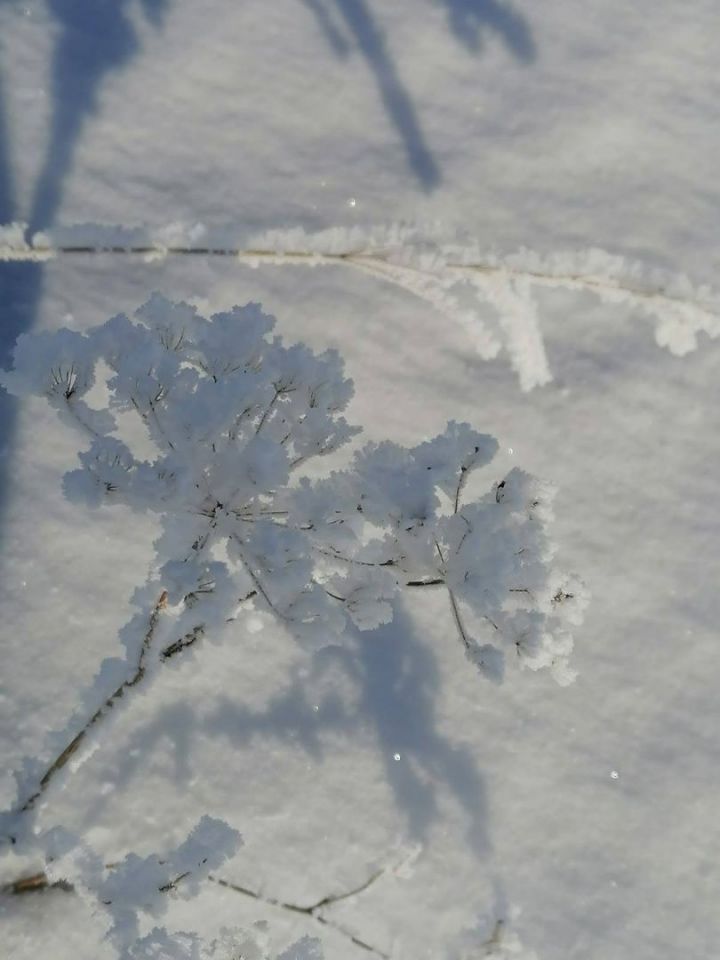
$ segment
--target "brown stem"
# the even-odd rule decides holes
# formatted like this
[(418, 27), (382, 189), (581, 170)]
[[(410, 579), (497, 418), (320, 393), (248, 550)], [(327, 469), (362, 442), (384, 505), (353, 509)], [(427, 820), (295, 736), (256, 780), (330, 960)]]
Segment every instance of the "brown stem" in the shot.
[(327, 895), (311, 905), (300, 905), (265, 896), (254, 890), (211, 875), (209, 879), (221, 886), (263, 903), (297, 914), (306, 915), (321, 925), (329, 927), (339, 933), (356, 946), (384, 960), (390, 960), (389, 955), (368, 943), (331, 918), (325, 915), (322, 910), (365, 891), (385, 873), (384, 867), (373, 874), (359, 886), (343, 893)]
[[(343, 893), (327, 895), (316, 902), (306, 906), (286, 902), (270, 897), (266, 897), (254, 890), (212, 875), (207, 878), (218, 885), (263, 903), (291, 912), (308, 916), (318, 923), (333, 929), (355, 945), (384, 960), (389, 960), (389, 955), (374, 947), (332, 919), (324, 915), (321, 911), (337, 903), (362, 893), (378, 880), (385, 872), (384, 868), (377, 871), (360, 885)], [(69, 893), (75, 893), (73, 885), (63, 880), (51, 883), (44, 871), (17, 880), (1, 888), (3, 893), (13, 895), (42, 892), (52, 889), (57, 889)], [(160, 892), (171, 892), (190, 872), (185, 872), (159, 888)]]

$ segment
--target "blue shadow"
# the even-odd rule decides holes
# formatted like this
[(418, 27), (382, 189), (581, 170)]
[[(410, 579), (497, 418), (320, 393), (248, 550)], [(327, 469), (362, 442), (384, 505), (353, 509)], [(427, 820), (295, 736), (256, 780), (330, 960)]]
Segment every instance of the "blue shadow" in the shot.
[(222, 695), (200, 725), (207, 734), (226, 737), (237, 750), (256, 738), (278, 740), (303, 750), (317, 762), (322, 762), (324, 755), (323, 733), (340, 734), (348, 739), (348, 750), (359, 734), (368, 736), (375, 742), (398, 813), (404, 818), (410, 839), (425, 843), (430, 827), (441, 817), (438, 794), (450, 795), (462, 811), (468, 845), (481, 860), (492, 852), (487, 829), (488, 812), (483, 778), (470, 749), (454, 744), (439, 728), (435, 705), (441, 684), (435, 656), (426, 644), (420, 641), (401, 605), (397, 605), (392, 623), (371, 632), (352, 631), (348, 645), (325, 647), (315, 656), (311, 673), (317, 679), (337, 670), (349, 678), (356, 692), (351, 705), (340, 695), (326, 692), (317, 704), (308, 697), (307, 682), (294, 677), (286, 688), (273, 696), (263, 710), (251, 710)]
[[(405, 151), (408, 165), (423, 189), (429, 193), (441, 183), (440, 169), (426, 141), (412, 100), (400, 77), (384, 37), (371, 12), (367, 0), (333, 0), (338, 14), (372, 72), (387, 114), (400, 137)], [(314, 14), (329, 44), (338, 56), (348, 56), (353, 46), (344, 36), (341, 28), (335, 21), (323, 0), (302, 0)]]
[[(0, 225), (22, 219), (29, 223), (30, 233), (52, 227), (61, 204), (65, 181), (72, 168), (75, 151), (86, 120), (96, 112), (103, 79), (111, 72), (125, 66), (139, 51), (140, 45), (129, 15), (133, 0), (47, 0), (47, 8), (59, 27), (52, 63), (50, 86), (52, 101), (50, 126), (44, 160), (32, 197), (29, 214), (18, 209), (8, 145), (11, 141), (4, 104), (2, 80), (0, 76)], [(43, 264), (0, 262), (0, 368), (9, 367), (16, 338), (34, 326), (42, 298), (45, 275)], [(5, 515), (8, 492), (7, 476), (17, 422), (17, 403), (0, 388), (0, 526)], [(156, 25), (160, 25), (169, 0), (139, 0), (148, 19)]]
[(471, 51), (480, 51), (482, 44), (482, 34), (485, 29), (495, 32), (502, 40), (510, 52), (520, 61), (530, 63), (536, 59), (536, 49), (531, 30), (526, 19), (508, 3), (503, 0), (441, 0), (446, 5), (450, 28), (458, 40)]
[[(31, 232), (52, 226), (60, 204), (63, 184), (72, 165), (73, 157), (85, 120), (96, 112), (103, 78), (109, 73), (122, 67), (140, 51), (137, 35), (128, 16), (131, 0), (47, 0), (49, 9), (60, 29), (52, 63), (51, 84), (53, 103), (51, 124), (45, 158), (34, 195), (28, 220)], [(141, 0), (148, 18), (159, 26), (168, 0)]]
[[(374, 18), (367, 0), (301, 0), (314, 15), (330, 47), (337, 56), (346, 58), (357, 48), (365, 59), (374, 77), (388, 117), (399, 135), (405, 150), (408, 166), (425, 192), (432, 192), (442, 181), (440, 168), (423, 133), (419, 117), (409, 92), (403, 83), (382, 32)], [(487, 29), (497, 34), (514, 57), (525, 64), (536, 59), (536, 48), (528, 21), (505, 0), (440, 0), (447, 8), (449, 27), (456, 38), (471, 52), (481, 51), (483, 31)]]
[[(444, 816), (438, 800), (449, 796), (461, 813), (467, 845), (480, 861), (493, 858), (488, 829), (488, 812), (484, 779), (471, 750), (455, 743), (441, 731), (435, 708), (441, 681), (434, 652), (418, 636), (401, 604), (397, 605), (392, 623), (370, 632), (350, 631), (343, 646), (327, 646), (314, 655), (309, 674), (292, 675), (261, 709), (246, 706), (221, 692), (209, 708), (198, 711), (185, 702), (168, 705), (134, 734), (119, 754), (112, 753), (101, 778), (113, 784), (112, 794), (131, 788), (132, 780), (141, 775), (153, 749), (172, 750), (177, 788), (186, 790), (191, 777), (191, 753), (202, 748), (203, 738), (224, 739), (232, 746), (224, 762), (243, 765), (242, 750), (253, 742), (279, 742), (306, 753), (317, 765), (325, 761), (326, 737), (343, 737), (350, 752), (359, 741), (374, 743), (398, 814), (405, 820), (408, 839), (425, 844), (432, 826)], [(96, 798), (86, 816), (93, 823), (106, 807), (107, 796)], [(108, 693), (97, 685), (86, 694), (87, 703), (101, 702)], [(349, 680), (354, 693), (334, 688), (327, 682), (334, 677)], [(311, 692), (319, 680), (323, 694)], [(202, 658), (202, 647), (189, 656)], [(67, 736), (60, 736), (58, 743), (67, 742)]]

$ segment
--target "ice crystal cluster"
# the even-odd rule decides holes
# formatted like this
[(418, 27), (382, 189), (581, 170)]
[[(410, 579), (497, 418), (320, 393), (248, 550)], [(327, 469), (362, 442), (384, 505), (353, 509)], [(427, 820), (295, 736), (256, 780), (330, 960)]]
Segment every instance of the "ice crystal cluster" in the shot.
[[(170, 896), (187, 899), (197, 895), (202, 881), (236, 852), (241, 843), (240, 835), (223, 821), (204, 816), (176, 849), (160, 855), (152, 854), (143, 858), (131, 852), (120, 862), (108, 866), (88, 844), (61, 828), (50, 829), (40, 840), (46, 855), (46, 874), (49, 881), (70, 885), (92, 910), (103, 910), (109, 921), (106, 938), (120, 960), (201, 960), (200, 941), (196, 934), (187, 932), (171, 933), (164, 927), (154, 926), (149, 933), (143, 934), (140, 927), (149, 919), (157, 919), (167, 911)], [(202, 956), (212, 956), (209, 948)]]
[(699, 336), (720, 337), (720, 295), (706, 284), (696, 284), (688, 278), (598, 249), (558, 251), (546, 256), (525, 248), (508, 255), (486, 250), (477, 240), (437, 226), (416, 227), (398, 224), (374, 227), (333, 228), (313, 233), (300, 228), (271, 231), (251, 241), (256, 252), (242, 252), (239, 257), (257, 267), (264, 263), (317, 265), (341, 263), (401, 288), (432, 305), (441, 315), (465, 328), (481, 357), (490, 359), (505, 351), (524, 391), (549, 383), (553, 378), (543, 339), (538, 289), (563, 290), (590, 294), (606, 303), (649, 318), (655, 325), (655, 340), (679, 357), (697, 348)]
[(223, 928), (215, 938), (205, 941), (193, 930), (170, 930), (164, 925), (149, 926), (164, 917), (172, 900), (189, 900), (197, 895), (208, 876), (235, 854), (242, 844), (240, 834), (221, 820), (204, 815), (182, 843), (173, 850), (141, 857), (131, 852), (122, 861), (108, 865), (88, 843), (62, 828), (55, 827), (39, 837), (39, 844), (45, 852), (47, 881), (69, 887), (95, 912), (103, 913), (108, 923), (105, 938), (118, 960), (270, 960), (322, 960), (320, 941), (304, 936), (280, 953), (274, 949), (264, 924), (257, 924), (249, 930)]
[[(567, 625), (579, 621), (584, 601), (581, 585), (555, 569), (547, 528), (551, 518), (552, 489), (517, 468), (467, 503), (464, 492), (471, 472), (490, 463), (498, 447), (495, 438), (451, 421), (441, 435), (409, 449), (387, 441), (358, 448), (349, 467), (315, 480), (301, 474), (306, 463), (335, 451), (360, 431), (342, 417), (354, 389), (336, 352), (315, 353), (301, 344), (286, 346), (272, 331), (275, 320), (252, 303), (204, 319), (193, 307), (155, 294), (130, 318), (121, 314), (84, 334), (64, 329), (21, 336), (15, 349), (14, 368), (2, 381), (12, 393), (43, 395), (60, 415), (90, 437), (79, 466), (64, 477), (67, 496), (86, 505), (122, 504), (158, 515), (162, 532), (156, 543), (157, 588), (166, 594), (165, 605), (181, 635), (191, 638), (157, 653), (165, 658), (236, 615), (241, 602), (269, 610), (296, 638), (315, 647), (331, 642), (350, 625), (365, 631), (392, 620), (395, 597), (403, 586), (446, 588), (457, 631), (469, 658), (491, 677), (500, 676), (505, 655), (532, 669), (549, 667), (562, 682), (570, 677), (566, 661), (573, 645)], [(102, 409), (88, 400), (100, 374), (108, 400)], [(137, 451), (150, 437), (153, 455), (142, 457)], [(127, 422), (132, 413), (144, 437)]]
[(506, 353), (524, 391), (552, 382), (553, 376), (544, 341), (538, 291), (543, 289), (588, 294), (633, 316), (643, 316), (654, 323), (656, 343), (680, 357), (697, 348), (702, 337), (720, 338), (720, 293), (708, 285), (695, 283), (688, 277), (596, 248), (557, 251), (545, 256), (526, 248), (503, 254), (488, 249), (471, 236), (438, 224), (335, 227), (314, 232), (298, 227), (272, 230), (259, 235), (234, 227), (208, 229), (204, 224), (175, 222), (159, 228), (102, 225), (90, 223), (54, 227), (50, 232), (30, 234), (26, 223), (0, 225), (0, 260), (45, 260), (70, 250), (132, 251), (150, 261), (175, 253), (197, 252), (230, 255), (248, 266), (338, 266), (367, 274), (429, 303), (438, 313), (464, 329), (481, 358), (489, 360)]

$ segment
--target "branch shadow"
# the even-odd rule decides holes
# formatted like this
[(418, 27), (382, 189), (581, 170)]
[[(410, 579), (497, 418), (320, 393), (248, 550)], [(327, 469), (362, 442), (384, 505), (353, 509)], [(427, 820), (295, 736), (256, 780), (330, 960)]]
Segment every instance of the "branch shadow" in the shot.
[[(175, 785), (186, 789), (193, 776), (191, 757), (199, 735), (215, 740), (224, 738), (238, 753), (254, 741), (274, 740), (303, 751), (317, 764), (324, 762), (327, 736), (343, 736), (350, 750), (359, 737), (375, 743), (397, 812), (404, 818), (409, 840), (425, 844), (431, 827), (441, 816), (440, 796), (449, 796), (464, 815), (466, 843), (478, 859), (488, 858), (493, 850), (488, 834), (488, 813), (484, 780), (470, 749), (454, 744), (440, 729), (435, 710), (440, 681), (435, 655), (416, 635), (410, 619), (400, 605), (391, 624), (371, 632), (349, 631), (346, 645), (326, 647), (314, 654), (309, 670), (291, 673), (287, 683), (260, 709), (249, 708), (221, 694), (206, 711), (180, 702), (161, 708), (150, 722), (142, 724), (109, 764), (101, 779), (112, 784), (112, 795), (129, 786), (133, 778), (139, 776), (153, 748), (168, 742), (172, 749)], [(108, 803), (109, 791), (95, 798), (84, 816), (92, 824)]]
[(521, 62), (530, 63), (536, 59), (536, 47), (528, 22), (525, 17), (504, 0), (442, 0), (446, 7), (450, 28), (455, 36), (468, 50), (476, 52), (482, 50), (482, 31), (486, 28), (495, 32), (505, 44), (508, 50)]
[[(409, 167), (424, 191), (432, 192), (442, 180), (439, 166), (426, 140), (412, 99), (400, 76), (382, 32), (374, 19), (367, 0), (301, 0), (315, 16), (333, 52), (340, 57), (348, 57), (354, 46), (345, 36), (341, 24), (345, 27), (372, 72), (388, 117), (401, 139)], [(335, 13), (326, 5), (333, 1)]]
[[(157, 714), (153, 721), (143, 726), (129, 741), (121, 753), (115, 755), (111, 775), (106, 778), (112, 782), (114, 792), (130, 783), (134, 777), (140, 774), (143, 765), (154, 749), (167, 744), (170, 748), (174, 770), (173, 781), (179, 790), (186, 789), (192, 778), (190, 759), (191, 749), (197, 722), (196, 714), (188, 705), (179, 702), (165, 708)], [(107, 805), (109, 796), (99, 792), (84, 815), (86, 822), (92, 824)]]
[[(0, 224), (26, 219), (31, 234), (53, 225), (62, 201), (64, 184), (72, 168), (77, 145), (87, 119), (97, 112), (102, 82), (108, 74), (126, 65), (140, 51), (140, 43), (129, 13), (134, 0), (46, 0), (48, 10), (59, 29), (50, 72), (52, 114), (43, 163), (33, 192), (28, 215), (18, 210), (8, 147), (10, 138), (0, 75)], [(16, 337), (32, 328), (37, 319), (45, 280), (43, 264), (0, 262), (0, 368), (9, 367)], [(17, 423), (18, 404), (0, 388), (0, 528), (7, 509), (8, 471)], [(157, 27), (161, 25), (169, 0), (139, 0), (147, 18)]]
[(424, 843), (432, 825), (440, 816), (438, 797), (445, 790), (462, 810), (467, 824), (466, 840), (477, 857), (482, 858), (492, 852), (488, 837), (486, 792), (483, 778), (469, 749), (456, 745), (439, 730), (435, 704), (439, 689), (439, 675), (435, 655), (416, 636), (407, 614), (399, 607), (391, 624), (368, 633), (350, 632), (350, 645), (326, 647), (314, 656), (309, 684), (336, 668), (354, 685), (355, 702), (350, 705), (336, 693), (327, 693), (314, 704), (308, 696), (307, 683), (296, 678), (261, 711), (252, 711), (223, 697), (201, 723), (205, 733), (225, 737), (236, 747), (245, 747), (254, 737), (273, 738), (301, 747), (316, 761), (323, 760), (323, 734), (334, 733), (351, 738), (364, 731), (376, 742), (397, 811), (405, 818), (409, 838)]
[[(432, 192), (442, 181), (441, 170), (422, 130), (421, 122), (411, 96), (402, 80), (382, 31), (372, 14), (368, 0), (300, 0), (315, 17), (318, 25), (335, 55), (343, 59), (349, 57), (355, 48), (361, 53), (373, 75), (388, 117), (402, 141), (409, 168), (425, 192)], [(439, 0), (446, 6), (449, 26), (456, 39), (473, 53), (482, 50), (482, 33), (486, 29), (496, 32), (515, 59), (527, 64), (536, 60), (536, 48), (531, 29), (525, 17), (504, 0)]]
[[(60, 205), (63, 184), (72, 165), (74, 154), (86, 119), (97, 112), (102, 80), (109, 73), (122, 67), (140, 51), (139, 39), (128, 15), (132, 0), (47, 0), (50, 12), (60, 28), (51, 68), (52, 116), (44, 163), (36, 185), (28, 220), (31, 232), (43, 229), (53, 223)], [(157, 27), (161, 23), (169, 0), (140, 0), (146, 15)]]

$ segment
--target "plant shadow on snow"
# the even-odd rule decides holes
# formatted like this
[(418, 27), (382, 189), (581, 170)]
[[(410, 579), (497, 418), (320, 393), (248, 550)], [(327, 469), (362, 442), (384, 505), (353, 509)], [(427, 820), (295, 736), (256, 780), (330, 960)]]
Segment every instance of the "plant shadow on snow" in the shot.
[[(166, 707), (159, 711), (153, 721), (144, 725), (130, 740), (119, 753), (113, 756), (112, 781), (116, 790), (128, 785), (141, 771), (142, 766), (156, 746), (161, 745), (166, 751), (167, 741), (171, 746), (171, 756), (173, 767), (172, 779), (178, 788), (186, 788), (193, 776), (190, 761), (192, 742), (199, 723), (195, 713), (186, 703), (178, 703)], [(103, 794), (98, 794), (85, 815), (87, 823), (93, 823), (108, 803), (108, 797)]]
[[(285, 688), (273, 695), (262, 709), (249, 708), (225, 696), (219, 696), (210, 710), (197, 711), (184, 702), (162, 708), (152, 722), (143, 725), (113, 760), (111, 777), (116, 789), (124, 788), (140, 771), (154, 745), (170, 742), (175, 783), (186, 786), (193, 776), (190, 761), (195, 736), (227, 739), (236, 751), (238, 771), (242, 766), (240, 751), (256, 739), (275, 740), (305, 751), (317, 764), (325, 758), (324, 735), (339, 735), (351, 741), (366, 733), (377, 746), (397, 810), (405, 818), (409, 840), (425, 843), (432, 825), (442, 816), (437, 795), (446, 790), (463, 812), (467, 825), (466, 840), (476, 857), (483, 859), (492, 851), (487, 829), (487, 809), (484, 780), (471, 751), (456, 745), (440, 731), (435, 706), (440, 680), (436, 656), (415, 634), (415, 627), (400, 606), (392, 623), (371, 632), (352, 631), (346, 646), (332, 645), (314, 654), (309, 670), (293, 674)], [(107, 803), (107, 796), (98, 798), (86, 815), (91, 824)], [(350, 681), (353, 693), (334, 691), (327, 678)], [(232, 763), (232, 756), (223, 751), (224, 763)], [(312, 693), (318, 683), (323, 694)]]
[[(2, 307), (2, 318), (0, 326), (0, 368), (9, 366), (13, 347), (19, 334), (33, 325), (41, 292), (42, 270), (40, 264), (0, 262), (0, 303)], [(18, 217), (9, 146), (9, 126), (6, 114), (2, 74), (0, 76), (0, 225), (10, 223)], [(0, 460), (2, 472), (0, 479), (0, 522), (4, 516), (7, 493), (7, 482), (4, 475), (10, 460), (10, 449), (13, 438), (17, 412), (17, 401), (0, 388)]]
[[(409, 92), (401, 78), (382, 30), (373, 16), (368, 0), (302, 0), (303, 4), (313, 13), (330, 47), (338, 57), (347, 58), (355, 47), (362, 54), (374, 76), (386, 113), (403, 143), (409, 168), (425, 192), (431, 192), (442, 182), (442, 176), (438, 163), (424, 135), (418, 114)], [(469, 50), (478, 52), (481, 48), (480, 37), (484, 27), (491, 29), (501, 37), (510, 52), (522, 62), (531, 62), (535, 57), (535, 47), (529, 26), (524, 17), (502, 0), (441, 0), (447, 6), (450, 26), (453, 33)]]
[(346, 38), (343, 27), (347, 30), (352, 40), (366, 61), (375, 78), (384, 107), (403, 144), (409, 167), (424, 190), (430, 192), (441, 183), (441, 174), (437, 162), (426, 141), (413, 101), (399, 74), (382, 31), (375, 21), (367, 0), (333, 0), (335, 14), (331, 13), (330, 0), (301, 0), (315, 15), (333, 51), (340, 57), (348, 57), (353, 49), (351, 40)]
[[(228, 737), (234, 743), (241, 746), (255, 736), (271, 736), (300, 745), (317, 761), (323, 758), (322, 734), (338, 733), (351, 737), (364, 730), (375, 741), (398, 812), (405, 817), (410, 840), (425, 842), (430, 826), (441, 816), (437, 800), (438, 790), (446, 788), (464, 812), (468, 823), (467, 840), (478, 857), (487, 855), (490, 848), (486, 826), (487, 813), (484, 783), (471, 751), (455, 745), (439, 730), (435, 707), (440, 681), (436, 657), (415, 634), (415, 627), (399, 603), (392, 623), (370, 632), (350, 631), (348, 644), (325, 647), (314, 656), (308, 684), (296, 679), (262, 711), (251, 711), (225, 698), (206, 720), (205, 729)], [(307, 687), (327, 673), (339, 674), (350, 680), (355, 696), (325, 695), (318, 704), (308, 697)]]
[[(50, 71), (51, 116), (44, 159), (32, 195), (29, 213), (18, 209), (8, 148), (8, 125), (3, 104), (2, 76), (0, 80), (0, 225), (17, 220), (27, 221), (31, 233), (53, 226), (62, 201), (64, 183), (72, 168), (75, 151), (87, 119), (97, 113), (103, 80), (110, 73), (123, 67), (141, 51), (140, 42), (131, 18), (133, 0), (46, 0), (47, 9), (58, 27)], [(0, 367), (8, 367), (17, 336), (33, 327), (37, 319), (43, 289), (44, 272), (42, 263), (0, 263), (0, 302), (3, 306), (2, 329), (0, 336)], [(0, 395), (0, 454), (6, 469), (14, 436), (17, 413), (16, 402), (3, 391)], [(160, 26), (170, 0), (138, 0), (145, 14), (155, 26)], [(5, 513), (8, 481), (3, 476), (0, 480), (0, 523)]]
[(482, 44), (482, 35), (484, 27), (498, 34), (510, 52), (519, 60), (526, 63), (534, 62), (536, 55), (535, 43), (528, 23), (524, 16), (507, 3), (500, 0), (441, 0), (447, 8), (450, 27), (459, 41), (471, 51), (480, 51)]

